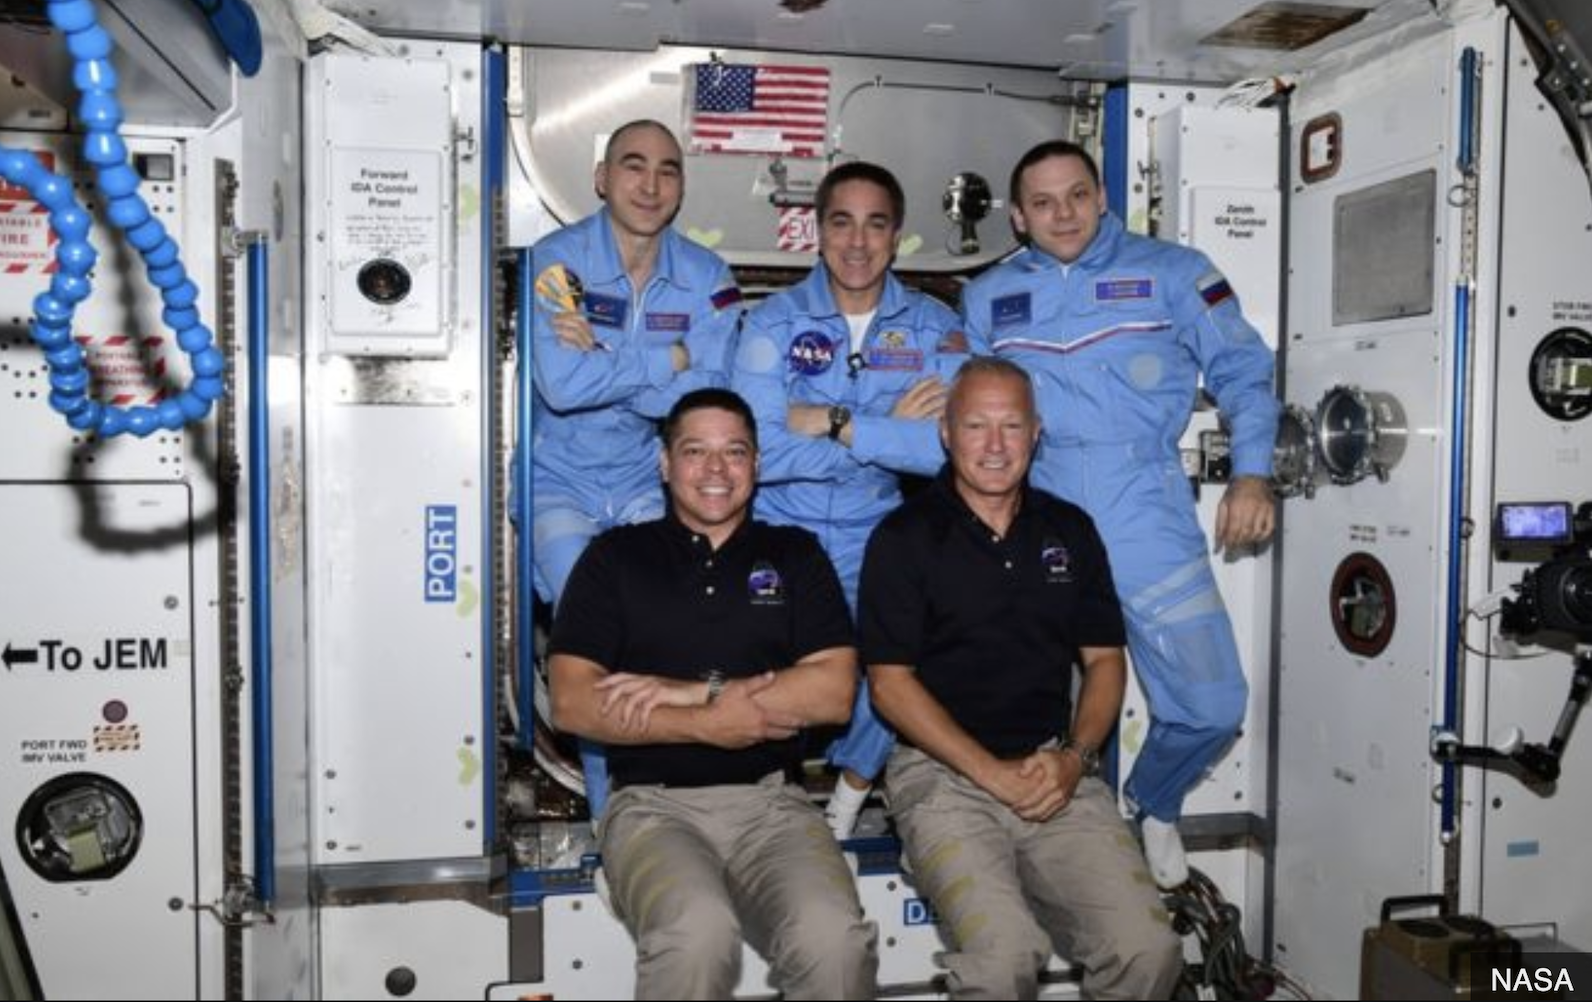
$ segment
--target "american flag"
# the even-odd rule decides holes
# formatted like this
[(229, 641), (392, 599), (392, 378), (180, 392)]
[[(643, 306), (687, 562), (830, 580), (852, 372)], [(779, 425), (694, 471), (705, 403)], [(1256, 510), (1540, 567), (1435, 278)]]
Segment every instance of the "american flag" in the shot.
[(793, 157), (821, 157), (827, 128), (830, 71), (824, 67), (777, 65), (739, 65), (714, 62), (695, 65), (692, 91), (688, 98), (688, 131), (690, 153), (776, 153)]

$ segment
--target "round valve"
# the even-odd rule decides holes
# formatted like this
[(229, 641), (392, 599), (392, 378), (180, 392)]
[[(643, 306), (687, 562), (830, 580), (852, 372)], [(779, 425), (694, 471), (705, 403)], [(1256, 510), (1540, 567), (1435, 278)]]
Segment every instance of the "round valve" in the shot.
[(16, 830), (17, 847), (24, 862), (41, 877), (54, 883), (109, 879), (126, 867), (136, 854), (142, 837), (142, 820), (136, 802), (124, 787), (107, 777), (90, 773), (73, 773), (55, 777), (38, 788), (25, 801), (19, 813)]
[(1531, 357), (1529, 377), (1531, 393), (1538, 406), (1549, 416), (1561, 421), (1577, 421), (1592, 413), (1592, 334), (1578, 328), (1567, 327), (1553, 331), (1538, 344)]
[(1320, 457), (1332, 482), (1343, 485), (1352, 484), (1372, 475), (1385, 482), (1391, 470), (1402, 457), (1406, 446), (1407, 426), (1403, 406), (1390, 394), (1366, 391), (1356, 386), (1336, 386), (1324, 395), (1316, 410), (1315, 428)]
[(1283, 499), (1302, 495), (1308, 499), (1314, 496), (1318, 478), (1314, 420), (1304, 408), (1291, 404), (1285, 407), (1280, 416), (1273, 456), (1272, 488), (1275, 494)]
[(1344, 558), (1336, 570), (1329, 590), (1330, 616), (1338, 640), (1349, 653), (1364, 657), (1375, 657), (1383, 651), (1391, 640), (1396, 622), (1396, 599), (1392, 580), (1383, 564), (1368, 553), (1356, 552)]

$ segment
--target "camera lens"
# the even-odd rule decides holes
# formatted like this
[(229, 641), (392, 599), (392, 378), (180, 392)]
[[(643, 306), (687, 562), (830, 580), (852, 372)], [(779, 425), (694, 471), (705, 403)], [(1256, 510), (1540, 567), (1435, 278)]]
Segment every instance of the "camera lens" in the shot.
[(403, 300), (411, 290), (412, 280), (409, 271), (397, 262), (386, 258), (380, 258), (368, 262), (361, 267), (355, 280), (359, 290), (367, 299), (380, 305), (393, 305)]
[(1577, 556), (1556, 558), (1537, 570), (1537, 595), (1543, 627), (1570, 632), (1582, 637), (1592, 636), (1592, 557)]
[(1592, 627), (1592, 566), (1579, 566), (1571, 568), (1564, 578), (1561, 591), (1564, 607), (1573, 623), (1580, 628)]

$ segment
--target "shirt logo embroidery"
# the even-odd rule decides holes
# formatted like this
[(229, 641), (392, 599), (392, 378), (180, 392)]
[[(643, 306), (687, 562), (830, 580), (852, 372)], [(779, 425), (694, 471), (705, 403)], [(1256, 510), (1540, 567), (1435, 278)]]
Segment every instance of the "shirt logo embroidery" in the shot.
[(1048, 537), (1043, 540), (1039, 557), (1047, 582), (1056, 583), (1063, 583), (1072, 581), (1070, 553), (1064, 544), (1052, 537)]
[(748, 578), (748, 593), (751, 604), (767, 606), (784, 604), (783, 581), (777, 569), (769, 561), (756, 561)]

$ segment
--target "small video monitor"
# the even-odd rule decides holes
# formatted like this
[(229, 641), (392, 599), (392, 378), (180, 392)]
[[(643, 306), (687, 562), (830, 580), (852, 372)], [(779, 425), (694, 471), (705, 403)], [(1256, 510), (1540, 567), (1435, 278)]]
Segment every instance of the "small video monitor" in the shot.
[(1495, 543), (1558, 545), (1567, 544), (1573, 541), (1573, 523), (1571, 505), (1567, 502), (1511, 502), (1498, 504), (1495, 533)]

